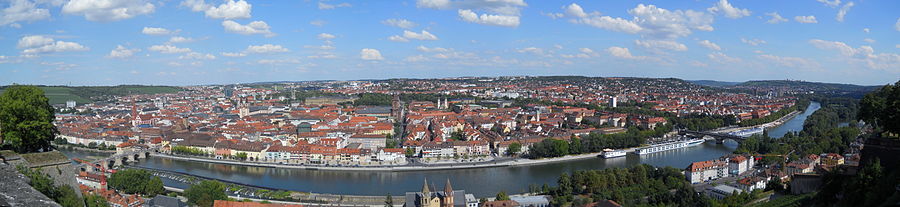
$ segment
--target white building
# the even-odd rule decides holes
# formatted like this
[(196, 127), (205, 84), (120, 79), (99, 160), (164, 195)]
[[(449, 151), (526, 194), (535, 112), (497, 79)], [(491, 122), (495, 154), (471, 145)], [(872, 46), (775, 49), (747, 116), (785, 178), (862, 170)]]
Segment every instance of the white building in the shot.
[(726, 163), (724, 161), (716, 160), (707, 161), (695, 162), (688, 166), (685, 171), (685, 175), (688, 180), (692, 183), (699, 183), (711, 180), (713, 180), (728, 176)]
[(736, 156), (729, 159), (728, 160), (728, 172), (733, 175), (738, 175), (752, 169), (755, 164), (754, 158), (751, 155), (749, 158), (742, 156)]

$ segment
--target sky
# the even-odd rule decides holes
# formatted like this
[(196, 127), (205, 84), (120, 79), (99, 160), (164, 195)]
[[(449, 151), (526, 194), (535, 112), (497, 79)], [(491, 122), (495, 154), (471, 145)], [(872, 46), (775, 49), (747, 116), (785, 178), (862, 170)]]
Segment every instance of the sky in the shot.
[(154, 85), (189, 85), (241, 83), (269, 81), (340, 80), (403, 78), (436, 78), (469, 76), (574, 75), (613, 77), (672, 77), (690, 80), (742, 81), (783, 79), (874, 85), (893, 83), (900, 78), (900, 1), (892, 0), (661, 0), (547, 1), (525, 0), (418, 0), (396, 1), (306, 0), (162, 0), (0, 0), (0, 84), (91, 85), (145, 84)]

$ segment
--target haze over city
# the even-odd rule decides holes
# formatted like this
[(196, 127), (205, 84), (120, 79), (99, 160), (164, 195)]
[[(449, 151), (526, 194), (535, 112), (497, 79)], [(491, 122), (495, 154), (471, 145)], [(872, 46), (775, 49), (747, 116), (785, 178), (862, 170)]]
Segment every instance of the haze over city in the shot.
[(97, 85), (135, 84), (186, 85), (298, 80), (337, 80), (477, 76), (556, 75), (671, 77), (692, 80), (710, 79), (728, 81), (784, 79), (876, 85), (893, 82), (900, 74), (900, 16), (895, 12), (900, 6), (898, 1), (741, 1), (526, 1), (518, 0), (486, 1), (471, 0), (455, 1), (428, 0), (410, 1), (302, 1), (280, 2), (252, 1), (159, 1), (125, 0), (102, 2), (90, 0), (11, 0), (0, 4), (4, 9), (0, 21), (0, 84)]

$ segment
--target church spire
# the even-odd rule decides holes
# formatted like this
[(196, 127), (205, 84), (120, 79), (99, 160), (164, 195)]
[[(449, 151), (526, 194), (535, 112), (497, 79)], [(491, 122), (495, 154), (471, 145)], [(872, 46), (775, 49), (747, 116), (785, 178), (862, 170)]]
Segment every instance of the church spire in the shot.
[(450, 179), (448, 178), (445, 185), (444, 192), (448, 195), (449, 195), (453, 192), (451, 184)]
[(423, 190), (422, 188), (422, 193), (428, 195), (426, 194), (430, 193), (430, 190), (429, 190), (427, 178), (425, 178), (424, 181)]

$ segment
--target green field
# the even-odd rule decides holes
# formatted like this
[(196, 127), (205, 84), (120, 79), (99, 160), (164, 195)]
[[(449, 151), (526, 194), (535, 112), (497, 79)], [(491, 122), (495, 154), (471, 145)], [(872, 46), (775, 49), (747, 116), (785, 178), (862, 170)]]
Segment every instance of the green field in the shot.
[[(123, 85), (119, 86), (100, 86), (78, 87), (56, 86), (39, 86), (45, 93), (45, 94), (49, 99), (50, 104), (64, 104), (69, 100), (75, 100), (78, 104), (89, 103), (98, 100), (105, 96), (119, 96), (133, 94), (147, 94), (170, 93), (174, 93), (182, 90), (182, 88), (166, 86), (151, 86), (129, 85)], [(4, 91), (5, 86), (0, 88), (0, 95)]]

